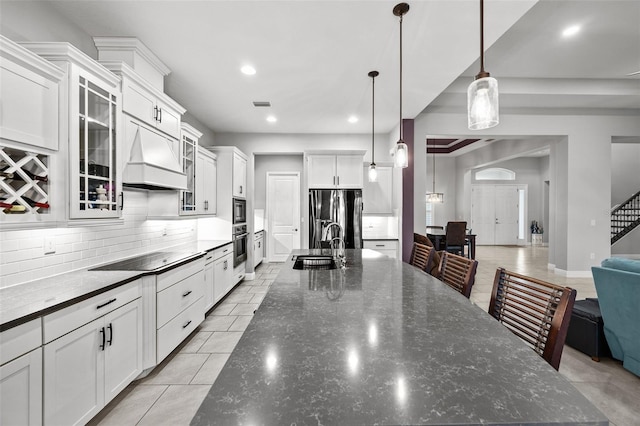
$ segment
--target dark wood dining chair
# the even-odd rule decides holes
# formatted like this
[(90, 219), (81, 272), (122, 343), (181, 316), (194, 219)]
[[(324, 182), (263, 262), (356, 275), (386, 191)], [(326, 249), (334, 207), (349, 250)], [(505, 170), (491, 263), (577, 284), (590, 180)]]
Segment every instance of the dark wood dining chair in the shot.
[(471, 293), (472, 287), (475, 281), (475, 277), (478, 261), (453, 254), (445, 251), (442, 256), (439, 269), (439, 279), (469, 299)]
[(415, 233), (413, 239), (414, 243), (418, 243), (426, 246), (431, 248), (432, 254), (432, 258), (431, 265), (427, 268), (426, 272), (433, 276), (438, 277), (438, 273), (440, 262), (440, 255), (432, 242), (427, 236)]
[(568, 287), (564, 287), (506, 270), (499, 267), (496, 272), (489, 308), (489, 313), (530, 346), (554, 368), (558, 370), (571, 315), (576, 296), (576, 290)]
[(453, 221), (447, 223), (446, 229), (445, 244), (445, 251), (463, 256), (464, 256), (464, 250), (466, 243), (466, 231), (467, 221)]
[(435, 251), (432, 247), (415, 242), (414, 242), (412, 251), (409, 263), (414, 266), (426, 272), (429, 272), (429, 269), (433, 260), (433, 255)]

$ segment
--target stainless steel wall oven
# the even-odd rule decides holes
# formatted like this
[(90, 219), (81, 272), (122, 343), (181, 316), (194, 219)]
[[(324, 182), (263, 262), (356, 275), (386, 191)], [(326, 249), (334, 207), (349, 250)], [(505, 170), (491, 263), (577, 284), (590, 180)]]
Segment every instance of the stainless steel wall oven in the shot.
[(233, 201), (233, 224), (246, 224), (246, 200), (234, 198)]
[(247, 257), (248, 243), (248, 235), (247, 228), (246, 224), (242, 223), (243, 224), (237, 224), (233, 226), (233, 233), (232, 237), (233, 241), (234, 257), (234, 267), (238, 266), (242, 262), (246, 261)]

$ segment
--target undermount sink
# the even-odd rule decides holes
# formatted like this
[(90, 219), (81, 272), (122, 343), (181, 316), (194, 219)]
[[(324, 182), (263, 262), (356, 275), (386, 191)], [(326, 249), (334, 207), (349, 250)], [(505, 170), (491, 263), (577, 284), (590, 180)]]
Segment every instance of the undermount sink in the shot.
[(323, 255), (300, 255), (294, 257), (294, 262), (293, 269), (300, 270), (330, 270), (337, 269), (338, 265), (333, 256)]

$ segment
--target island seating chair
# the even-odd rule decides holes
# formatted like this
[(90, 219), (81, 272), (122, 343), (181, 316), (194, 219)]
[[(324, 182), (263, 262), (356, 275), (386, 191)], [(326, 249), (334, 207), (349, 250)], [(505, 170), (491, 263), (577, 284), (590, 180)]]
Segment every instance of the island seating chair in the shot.
[(414, 243), (419, 243), (432, 248), (433, 255), (431, 264), (426, 271), (428, 273), (433, 276), (438, 277), (438, 273), (441, 258), (440, 254), (436, 249), (434, 245), (430, 239), (425, 235), (414, 233), (414, 237), (413, 239)]
[(500, 268), (496, 272), (489, 308), (489, 313), (530, 346), (554, 368), (558, 370), (563, 349), (576, 296), (576, 289), (560, 286)]
[(478, 262), (475, 260), (453, 254), (445, 251), (442, 256), (439, 269), (439, 279), (469, 299), (475, 278)]
[(412, 251), (409, 263), (414, 266), (427, 273), (433, 259), (433, 255), (435, 251), (432, 247), (415, 242), (414, 242)]
[(464, 250), (466, 243), (466, 234), (467, 222), (463, 221), (453, 221), (447, 223), (445, 234), (445, 251), (463, 256), (465, 256)]

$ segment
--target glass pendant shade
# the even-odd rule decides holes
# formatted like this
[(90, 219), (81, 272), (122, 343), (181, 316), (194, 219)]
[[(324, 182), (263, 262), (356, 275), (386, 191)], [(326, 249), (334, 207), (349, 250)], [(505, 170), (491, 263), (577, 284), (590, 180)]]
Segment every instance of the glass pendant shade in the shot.
[(394, 159), (394, 163), (395, 167), (405, 168), (408, 167), (408, 149), (407, 145), (403, 142), (398, 142), (396, 145)]
[(371, 182), (377, 182), (377, 173), (376, 166), (373, 162), (372, 164), (370, 164), (368, 172), (368, 181)]
[(426, 198), (426, 202), (429, 203), (443, 203), (444, 194), (442, 193), (437, 193), (433, 192), (431, 193), (427, 193)]
[(496, 79), (492, 77), (484, 77), (473, 81), (468, 88), (468, 128), (471, 130), (478, 130), (491, 128), (499, 124), (499, 107), (498, 84)]

